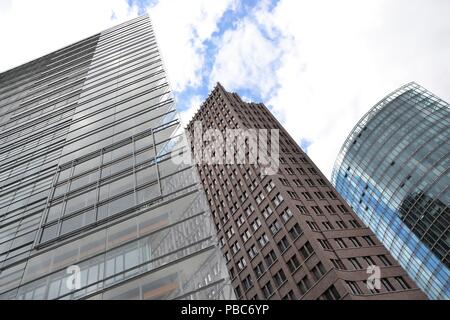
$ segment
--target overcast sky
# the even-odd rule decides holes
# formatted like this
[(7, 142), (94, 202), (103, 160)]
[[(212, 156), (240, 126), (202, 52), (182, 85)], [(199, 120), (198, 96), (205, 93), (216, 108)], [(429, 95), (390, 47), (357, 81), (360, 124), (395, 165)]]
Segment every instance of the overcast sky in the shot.
[(450, 102), (450, 0), (310, 0), (248, 1), (226, 0), (28, 0), (0, 0), (0, 72), (31, 60), (145, 12), (150, 15), (183, 119), (187, 121), (218, 80), (229, 90), (237, 92), (246, 99), (265, 103), (321, 169), (329, 177), (339, 149), (352, 128), (371, 107), (386, 95), (407, 82), (415, 81)]

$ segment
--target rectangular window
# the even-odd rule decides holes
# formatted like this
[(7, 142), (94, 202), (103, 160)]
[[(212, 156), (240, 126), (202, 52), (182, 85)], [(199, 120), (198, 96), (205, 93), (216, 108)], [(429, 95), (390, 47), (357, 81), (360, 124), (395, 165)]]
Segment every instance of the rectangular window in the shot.
[(269, 228), (271, 231), (274, 236), (281, 228), (280, 224), (279, 224), (278, 220), (275, 220), (269, 227)]
[(264, 233), (263, 234), (259, 239), (258, 237), (258, 241), (261, 247), (264, 247), (269, 241), (269, 240), (268, 236)]
[(308, 276), (304, 276), (297, 284), (298, 288), (302, 295), (303, 295), (308, 291), (311, 286), (310, 282), (308, 278)]
[(288, 267), (291, 272), (294, 272), (300, 265), (300, 263), (296, 255), (294, 254), (287, 262)]
[(339, 247), (340, 248), (347, 248), (347, 246), (343, 239), (341, 238), (335, 238), (335, 241)]
[(302, 232), (301, 228), (297, 222), (289, 231), (289, 233), (292, 239), (295, 240), (302, 234)]
[(289, 246), (290, 245), (288, 240), (287, 239), (285, 235), (278, 243), (277, 245), (281, 252), (282, 252), (286, 251)]
[(270, 281), (266, 283), (262, 288), (263, 293), (266, 299), (270, 298), (270, 297), (273, 293), (273, 288), (271, 283)]
[(343, 262), (339, 259), (331, 259), (331, 261), (333, 265), (336, 269), (345, 270), (346, 270), (346, 268)]
[(372, 246), (376, 245), (372, 238), (369, 236), (363, 236), (363, 240), (364, 239), (368, 246)]
[(297, 205), (296, 206), (297, 208), (301, 214), (309, 215), (309, 213), (306, 207), (305, 206)]
[(251, 279), (251, 277), (249, 274), (247, 277), (243, 279), (242, 284), (243, 282), (243, 286), (246, 291), (250, 289), (253, 285), (253, 283)]
[(281, 216), (284, 221), (284, 222), (288, 222), (291, 217), (293, 216), (293, 214), (289, 208), (287, 208), (282, 212)]
[(300, 252), (305, 260), (314, 253), (314, 251), (312, 247), (309, 242), (306, 242), (304, 246), (300, 248)]
[(356, 237), (349, 237), (349, 239), (352, 243), (354, 247), (361, 247), (361, 243), (359, 241)]
[(395, 289), (388, 279), (384, 278), (383, 279), (382, 277), (381, 282), (386, 291), (390, 292), (395, 291)]
[(263, 262), (260, 262), (254, 269), (255, 274), (258, 278), (265, 272), (265, 268)]
[(321, 296), (320, 299), (323, 300), (339, 300), (341, 297), (339, 293), (335, 287), (333, 286), (335, 285), (331, 285)]
[(405, 281), (403, 277), (399, 276), (395, 277), (396, 280), (401, 287), (406, 290), (411, 288), (407, 282)]
[(376, 257), (378, 257), (381, 262), (382, 262), (384, 266), (391, 266), (392, 264), (389, 260), (385, 255), (379, 255)]
[(354, 269), (358, 270), (362, 269), (362, 265), (359, 262), (357, 258), (353, 257), (354, 258), (348, 258), (348, 259), (351, 263), (353, 265)]
[(311, 271), (316, 281), (320, 279), (326, 272), (326, 271), (322, 263), (320, 261), (316, 266), (311, 269)]
[(272, 249), (265, 257), (265, 259), (267, 266), (271, 266), (277, 259), (275, 252)]
[(345, 281), (348, 287), (352, 293), (352, 294), (357, 295), (359, 295), (363, 293), (359, 286), (358, 286), (357, 282), (353, 281)]
[(286, 277), (284, 272), (281, 268), (274, 276), (274, 279), (277, 287), (281, 286), (286, 280)]

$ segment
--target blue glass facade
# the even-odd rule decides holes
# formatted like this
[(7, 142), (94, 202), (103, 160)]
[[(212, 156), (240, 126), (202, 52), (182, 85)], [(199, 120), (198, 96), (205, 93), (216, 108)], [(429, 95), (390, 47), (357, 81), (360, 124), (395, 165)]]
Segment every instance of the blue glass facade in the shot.
[(449, 227), (450, 179), (449, 171), (450, 163), (450, 109), (449, 104), (415, 83), (409, 83), (390, 94), (373, 107), (358, 123), (347, 138), (337, 158), (332, 175), (332, 182), (340, 193), (352, 207), (365, 224), (369, 226), (422, 290), (432, 299), (450, 299), (449, 247), (450, 243)]

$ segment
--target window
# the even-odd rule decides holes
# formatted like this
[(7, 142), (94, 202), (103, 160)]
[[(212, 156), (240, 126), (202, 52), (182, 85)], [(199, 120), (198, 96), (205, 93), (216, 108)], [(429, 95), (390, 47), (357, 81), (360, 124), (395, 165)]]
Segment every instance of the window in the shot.
[(244, 217), (241, 215), (240, 215), (236, 221), (236, 222), (238, 226), (239, 227), (243, 225), (245, 221)]
[(302, 234), (302, 231), (298, 223), (296, 223), (289, 231), (289, 233), (292, 239), (295, 240)]
[(385, 266), (391, 266), (392, 264), (389, 260), (385, 255), (379, 255), (377, 256), (383, 264)]
[(316, 215), (323, 215), (323, 212), (319, 206), (312, 206), (312, 208)]
[(285, 169), (288, 175), (294, 175), (294, 173), (292, 169), (291, 168), (287, 168)]
[(273, 293), (273, 289), (272, 285), (270, 281), (268, 281), (262, 288), (263, 293), (266, 299), (268, 299)]
[(282, 212), (281, 216), (284, 221), (285, 222), (289, 221), (289, 220), (293, 215), (290, 209), (288, 208), (287, 208)]
[(302, 182), (298, 179), (294, 179), (293, 181), (295, 185), (295, 186), (300, 187), (304, 186), (303, 185)]
[(357, 295), (359, 295), (363, 293), (359, 286), (358, 286), (357, 282), (353, 281), (345, 281), (348, 287), (352, 293), (352, 294)]
[(278, 220), (275, 220), (269, 227), (269, 228), (271, 231), (274, 236), (281, 228), (280, 224), (279, 224)]
[(242, 293), (240, 289), (239, 284), (235, 289), (236, 297), (238, 298), (242, 297)]
[(258, 251), (255, 245), (252, 245), (248, 251), (247, 251), (251, 259), (253, 259), (258, 253)]
[(372, 246), (376, 245), (372, 238), (369, 236), (363, 236), (363, 238), (366, 242), (369, 245), (367, 246)]
[(306, 222), (310, 228), (311, 230), (316, 231), (320, 231), (319, 227), (318, 226), (315, 222), (310, 221), (306, 221)]
[(271, 266), (277, 259), (275, 252), (272, 249), (265, 257), (265, 259), (267, 266)]
[(308, 278), (308, 276), (304, 276), (297, 284), (298, 288), (302, 295), (303, 295), (308, 291), (311, 286), (310, 282)]
[(282, 178), (280, 178), (281, 183), (285, 186), (290, 186), (289, 183), (290, 182), (286, 179)]
[(339, 221), (336, 221), (336, 225), (337, 224), (339, 228), (344, 229), (348, 228), (347, 227), (345, 223), (341, 220), (337, 220)]
[(226, 234), (228, 239), (230, 239), (234, 234), (234, 230), (231, 226), (227, 231)]
[(326, 272), (326, 271), (322, 263), (320, 261), (316, 266), (311, 269), (311, 271), (315, 279), (315, 280), (319, 280)]
[(373, 259), (371, 258), (373, 257), (368, 256), (364, 256), (363, 258), (366, 262), (368, 266), (375, 265), (376, 265)]
[[(328, 196), (329, 197), (332, 199), (336, 199), (337, 198), (336, 194), (332, 191), (327, 191), (326, 193)], [(345, 209), (346, 211), (344, 212), (347, 212), (347, 210)]]
[(394, 278), (396, 279), (396, 280), (401, 287), (406, 290), (407, 289), (411, 289), (411, 288), (407, 282), (402, 278), (404, 277), (398, 276)]
[(255, 210), (253, 206), (251, 205), (249, 205), (246, 210), (247, 217), (248, 216), (250, 216), (254, 211)]
[(269, 193), (275, 188), (275, 185), (273, 181), (270, 181), (269, 183), (265, 185), (265, 188), (268, 194)]
[(250, 289), (253, 285), (253, 283), (251, 279), (251, 277), (249, 274), (247, 277), (243, 279), (242, 284), (243, 282), (243, 286), (246, 291)]
[(354, 247), (361, 247), (361, 243), (359, 241), (356, 237), (349, 237), (349, 239), (352, 243)]
[(302, 192), (303, 197), (307, 200), (312, 200), (312, 197), (309, 192)]
[(250, 239), (251, 235), (251, 234), (247, 228), (241, 236), (244, 242), (246, 242)]
[(289, 246), (290, 245), (288, 240), (287, 239), (285, 235), (278, 243), (277, 245), (281, 252), (284, 252)]
[(338, 244), (339, 248), (347, 248), (347, 246), (343, 239), (341, 238), (335, 238), (336, 243)]
[(325, 228), (325, 229), (329, 230), (333, 230), (334, 228), (332, 224), (328, 221), (324, 221), (326, 222), (322, 222), (322, 224)]
[(297, 208), (301, 214), (309, 215), (309, 213), (306, 207), (305, 206), (297, 205), (296, 206)]
[(348, 213), (348, 209), (343, 205), (339, 204), (341, 205), (337, 205), (338, 209), (342, 212), (340, 213)]
[(333, 265), (336, 269), (346, 270), (346, 268), (343, 262), (339, 259), (331, 259), (331, 261)]
[(362, 269), (362, 265), (359, 263), (358, 259), (353, 257), (354, 258), (350, 258), (348, 259), (356, 270)]
[(312, 247), (309, 242), (306, 242), (304, 246), (300, 248), (300, 252), (305, 260), (311, 255), (315, 252), (314, 251)]
[(258, 241), (261, 247), (264, 247), (269, 241), (269, 239), (265, 233), (263, 233), (263, 234), (259, 239), (258, 237)]
[(247, 265), (245, 258), (241, 258), (238, 262), (238, 266), (239, 270), (243, 270)]
[[(352, 226), (354, 228), (359, 228), (362, 226), (355, 220), (349, 220), (349, 222)], [(370, 237), (369, 238), (371, 241)]]
[(267, 219), (273, 212), (273, 211), (269, 205), (267, 205), (263, 210), (262, 212), (265, 218)]
[(297, 299), (295, 295), (291, 289), (282, 299), (283, 300), (295, 300)]
[(254, 269), (255, 274), (258, 278), (265, 272), (265, 268), (263, 262), (260, 262)]
[(326, 205), (324, 206), (328, 213), (333, 214), (337, 213), (336, 212), (336, 210), (330, 205)]
[(322, 192), (318, 191), (313, 193), (315, 194), (315, 196), (320, 200), (326, 199), (325, 198), (325, 197)]
[(320, 297), (321, 300), (339, 300), (341, 297), (339, 293), (335, 287), (333, 286), (335, 285), (331, 285)]
[(272, 200), (273, 204), (274, 202), (275, 207), (278, 207), (281, 203), (284, 200), (282, 196), (278, 193)]
[(281, 286), (286, 280), (286, 277), (284, 272), (281, 268), (274, 276), (274, 280), (276, 284), (277, 287)]
[(255, 199), (258, 205), (259, 204), (265, 199), (265, 198), (264, 194), (261, 192), (259, 193), (258, 193), (256, 197), (255, 198)]
[(238, 242), (235, 242), (231, 247), (234, 254), (238, 253), (239, 249), (240, 251), (240, 246)]
[(299, 199), (297, 193), (296, 193), (292, 191), (287, 191), (287, 192), (292, 199)]
[(253, 230), (255, 231), (259, 229), (261, 227), (261, 223), (259, 219), (257, 217), (252, 223), (251, 225)]
[(324, 239), (318, 239), (319, 242), (322, 247), (323, 248), (327, 250), (332, 250), (332, 247), (328, 240)]
[(395, 291), (395, 289), (388, 279), (384, 278), (383, 279), (382, 277), (381, 282), (383, 286), (388, 292)]
[(294, 272), (300, 265), (300, 263), (296, 255), (294, 254), (287, 262), (288, 267), (291, 272)]

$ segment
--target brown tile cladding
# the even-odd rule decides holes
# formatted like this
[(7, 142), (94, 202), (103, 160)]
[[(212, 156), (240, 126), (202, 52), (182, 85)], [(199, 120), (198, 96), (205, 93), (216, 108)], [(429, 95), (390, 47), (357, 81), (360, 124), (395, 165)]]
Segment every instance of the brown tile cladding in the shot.
[[(192, 134), (194, 121), (201, 121), (203, 128), (223, 129), (232, 128), (280, 129), (280, 168), (276, 175), (260, 176), (259, 167), (249, 164), (216, 165), (198, 164), (197, 168), (211, 208), (222, 248), (237, 296), (246, 299), (427, 299), (368, 228), (364, 226), (353, 211), (337, 193), (331, 184), (264, 105), (260, 103), (245, 103), (237, 94), (228, 92), (218, 83), (186, 128)], [(365, 283), (367, 277), (366, 269), (371, 263), (380, 267), (382, 281), (380, 290), (370, 292)], [(278, 194), (283, 200), (277, 205), (274, 200)], [(271, 209), (272, 213), (264, 213), (265, 208)], [(260, 193), (265, 197), (261, 200), (257, 198)]]

